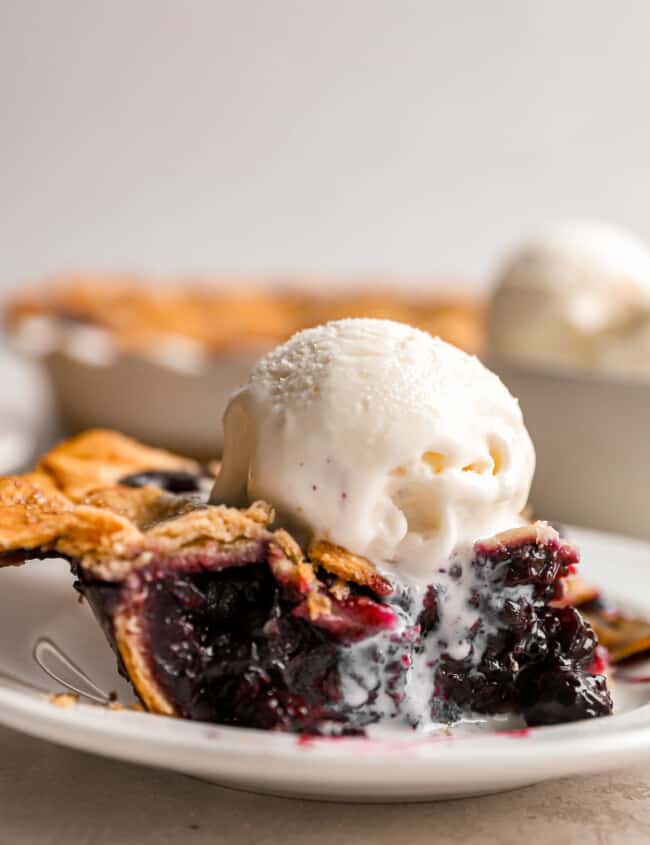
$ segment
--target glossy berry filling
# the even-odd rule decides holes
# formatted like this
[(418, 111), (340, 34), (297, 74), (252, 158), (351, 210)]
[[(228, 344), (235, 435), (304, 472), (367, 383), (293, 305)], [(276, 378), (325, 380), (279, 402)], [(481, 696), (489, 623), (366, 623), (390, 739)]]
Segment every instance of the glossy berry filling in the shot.
[[(604, 678), (589, 671), (597, 664), (597, 641), (592, 630), (575, 608), (552, 605), (561, 596), (561, 581), (576, 561), (571, 547), (557, 540), (546, 543), (477, 544), (473, 558), (451, 574), (444, 589), (433, 583), (419, 598), (405, 591), (386, 598), (348, 583), (345, 598), (330, 592), (335, 580), (321, 571), (308, 591), (291, 580), (274, 544), (260, 543), (221, 556), (153, 561), (118, 584), (100, 583), (78, 568), (78, 587), (88, 598), (118, 652), (114, 621), (125, 612), (137, 620), (138, 644), (154, 680), (179, 716), (226, 724), (295, 731), (354, 733), (387, 716), (415, 727), (435, 721), (451, 722), (470, 714), (521, 713), (529, 725), (549, 724), (606, 715), (613, 709)], [(461, 657), (448, 646), (448, 592), (457, 585), (467, 591), (467, 610), (473, 622), (464, 636)], [(415, 675), (430, 686), (425, 700), (413, 696)], [(320, 610), (314, 612), (313, 598), (318, 598)]]
[(141, 487), (149, 485), (154, 485), (168, 492), (178, 494), (202, 491), (202, 476), (198, 474), (179, 470), (147, 470), (127, 476), (121, 479), (119, 483), (126, 486), (135, 487)]
[(530, 726), (577, 720), (612, 713), (612, 702), (603, 677), (589, 674), (597, 656), (597, 639), (591, 627), (574, 607), (554, 607), (552, 602), (561, 598), (562, 581), (576, 561), (572, 547), (552, 542), (543, 546), (527, 543), (498, 548), (480, 547), (472, 564), (477, 576), (477, 586), (473, 597), (478, 613), (476, 626), (472, 634), (473, 653), (463, 661), (450, 660), (443, 654), (436, 675), (436, 691), (442, 703), (437, 706), (438, 712), (454, 715), (467, 708), (480, 713), (520, 712)]
[(336, 733), (356, 733), (359, 721), (341, 699), (338, 669), (338, 625), (333, 633), (302, 618), (299, 599), (276, 581), (261, 551), (260, 561), (212, 571), (194, 563), (172, 568), (155, 563), (129, 576), (127, 585), (119, 587), (90, 580), (79, 571), (78, 589), (88, 598), (118, 651), (111, 622), (129, 603), (129, 610), (136, 613), (141, 633), (141, 645), (153, 677), (181, 717), (248, 727), (316, 732), (325, 723), (337, 724)]
[(181, 715), (191, 718), (266, 728), (307, 726), (325, 714), (322, 709), (337, 696), (336, 646), (328, 635), (290, 614), (290, 609), (268, 569), (258, 564), (216, 573), (176, 576), (153, 570), (143, 574), (142, 584), (149, 592), (143, 611), (151, 651), (153, 674), (174, 702)]

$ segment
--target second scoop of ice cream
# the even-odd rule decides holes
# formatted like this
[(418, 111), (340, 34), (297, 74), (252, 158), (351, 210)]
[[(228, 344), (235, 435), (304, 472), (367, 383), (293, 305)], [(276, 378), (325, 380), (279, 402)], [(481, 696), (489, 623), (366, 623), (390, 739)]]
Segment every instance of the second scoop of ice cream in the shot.
[(533, 365), (648, 375), (650, 371), (650, 251), (643, 241), (622, 229), (602, 223), (578, 221), (559, 225), (529, 241), (514, 253), (499, 272), (488, 314), (488, 332), (491, 352), (502, 359)]
[(255, 367), (248, 383), (233, 397), (224, 417), (225, 439), (223, 466), (211, 500), (239, 506), (261, 498), (275, 506), (280, 520), (305, 541), (325, 539), (366, 557), (391, 574), (427, 581), (436, 568), (446, 564), (453, 549), (517, 524), (527, 499), (534, 468), (534, 452), (518, 404), (498, 378), (474, 358), (432, 336), (403, 324), (371, 319), (342, 320), (301, 332), (263, 358)]

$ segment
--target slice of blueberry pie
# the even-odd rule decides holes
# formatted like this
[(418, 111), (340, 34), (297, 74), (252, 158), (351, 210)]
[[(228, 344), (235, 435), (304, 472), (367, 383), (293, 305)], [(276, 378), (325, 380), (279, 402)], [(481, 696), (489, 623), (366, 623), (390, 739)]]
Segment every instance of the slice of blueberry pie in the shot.
[(525, 504), (535, 458), (516, 403), (492, 373), (461, 352), (410, 328), (375, 320), (344, 321), (302, 333), (261, 361), (226, 413), (224, 464), (216, 479), (195, 463), (106, 431), (90, 431), (56, 447), (28, 474), (0, 479), (0, 563), (17, 563), (36, 557), (64, 556), (70, 561), (78, 590), (87, 599), (144, 707), (155, 713), (249, 727), (327, 733), (358, 733), (378, 721), (424, 729), (477, 714), (520, 713), (530, 726), (608, 715), (613, 707), (598, 661), (597, 639), (578, 611), (562, 602), (563, 582), (579, 562), (577, 551), (545, 523), (528, 524), (518, 515)]

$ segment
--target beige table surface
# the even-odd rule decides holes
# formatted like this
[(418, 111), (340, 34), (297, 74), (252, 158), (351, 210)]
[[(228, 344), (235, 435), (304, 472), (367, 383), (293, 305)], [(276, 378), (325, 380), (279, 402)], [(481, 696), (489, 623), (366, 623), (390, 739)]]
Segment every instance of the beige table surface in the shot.
[(631, 843), (650, 843), (650, 761), (647, 767), (592, 777), (558, 781), (491, 797), (412, 805), (358, 805), (330, 804), (265, 797), (220, 788), (177, 775), (114, 762), (58, 747), (0, 728), (0, 845), (65, 843), (71, 845), (148, 845), (152, 843), (227, 843), (231, 845), (320, 845), (333, 842), (337, 845), (435, 843), (462, 843), (466, 845), (547, 845)]

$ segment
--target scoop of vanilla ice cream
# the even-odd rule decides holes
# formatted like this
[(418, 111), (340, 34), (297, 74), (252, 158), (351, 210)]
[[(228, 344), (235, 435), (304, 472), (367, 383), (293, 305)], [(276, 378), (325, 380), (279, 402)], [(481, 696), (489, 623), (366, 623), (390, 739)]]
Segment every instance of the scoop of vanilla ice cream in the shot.
[(498, 274), (488, 316), (488, 333), (491, 352), (505, 358), (531, 364), (614, 370), (644, 369), (650, 372), (650, 359), (647, 355), (647, 330), (650, 326), (650, 251), (642, 240), (615, 226), (592, 222), (574, 222), (563, 224), (530, 241), (513, 254)]
[(396, 573), (425, 581), (435, 569), (446, 564), (454, 548), (520, 523), (519, 515), (526, 503), (534, 469), (534, 451), (517, 402), (497, 377), (475, 359), (439, 339), (403, 324), (373, 319), (348, 319), (300, 332), (257, 363), (246, 386), (233, 396), (224, 417), (225, 439), (223, 464), (211, 500), (239, 506), (260, 498), (276, 506), (280, 522), (296, 531), (303, 541), (327, 539)]

